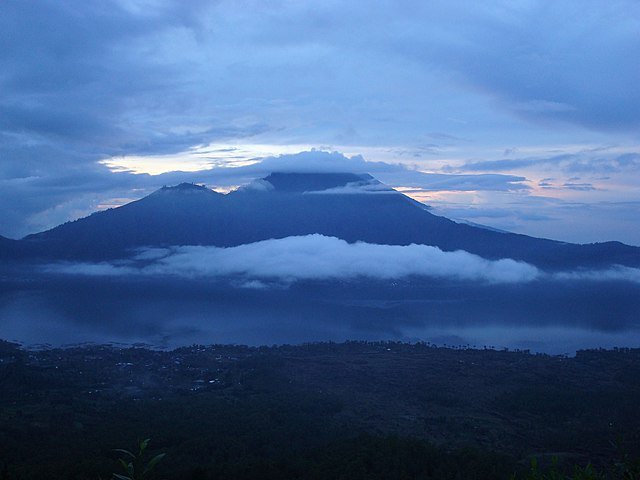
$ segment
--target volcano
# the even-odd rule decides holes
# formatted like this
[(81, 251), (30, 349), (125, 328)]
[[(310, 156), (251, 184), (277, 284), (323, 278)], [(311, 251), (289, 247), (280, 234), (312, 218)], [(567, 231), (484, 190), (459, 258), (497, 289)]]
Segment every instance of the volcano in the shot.
[(394, 245), (422, 244), (435, 246), (445, 251), (463, 250), (490, 259), (510, 258), (526, 262), (547, 270), (615, 265), (640, 266), (640, 249), (617, 242), (609, 242), (580, 245), (494, 230), (480, 226), (460, 223), (432, 214), (426, 206), (381, 183), (368, 174), (334, 173), (298, 173), (276, 172), (227, 194), (221, 194), (203, 186), (187, 183), (159, 189), (148, 196), (120, 207), (95, 213), (89, 216), (16, 241), (2, 239), (3, 257), (99, 261), (123, 257), (139, 247), (179, 245), (205, 245), (228, 247), (260, 241), (315, 233), (339, 238), (347, 241)]

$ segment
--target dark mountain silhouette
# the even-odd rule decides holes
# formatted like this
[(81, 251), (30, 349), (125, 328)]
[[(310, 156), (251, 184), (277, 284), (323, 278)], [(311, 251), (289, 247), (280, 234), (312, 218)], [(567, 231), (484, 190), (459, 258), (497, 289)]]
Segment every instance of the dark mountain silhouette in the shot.
[(233, 246), (267, 239), (316, 233), (341, 238), (349, 242), (362, 241), (381, 244), (407, 245), (412, 243), (433, 245), (448, 251), (461, 249), (490, 259), (511, 258), (528, 262), (543, 268), (552, 269), (603, 266), (614, 264), (640, 266), (640, 248), (613, 242), (579, 245), (502, 232), (452, 221), (429, 212), (425, 206), (378, 182), (372, 176), (340, 173), (332, 174), (273, 173), (267, 177), (226, 195), (219, 194), (199, 185), (183, 184), (173, 187), (165, 187), (142, 199), (117, 208), (95, 213), (89, 216), (28, 237), (7, 247), (1, 242), (6, 255), (75, 260), (101, 260), (126, 256), (131, 249), (144, 246), (195, 245)]
[(24, 252), (25, 242), (15, 240), (0, 236), (0, 259), (13, 258), (18, 258), (24, 256)]

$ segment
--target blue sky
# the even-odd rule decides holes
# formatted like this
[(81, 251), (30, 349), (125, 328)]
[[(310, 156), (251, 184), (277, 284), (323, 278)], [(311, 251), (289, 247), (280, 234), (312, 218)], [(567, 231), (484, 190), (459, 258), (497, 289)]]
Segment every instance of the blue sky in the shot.
[(496, 2), (351, 1), (107, 1), (101, 2), (4, 0), (0, 10), (0, 234), (15, 238), (139, 197), (164, 184), (190, 180), (230, 189), (272, 168), (363, 170), (433, 206), (441, 214), (518, 232), (579, 242), (619, 240), (640, 246), (640, 4), (634, 1)]

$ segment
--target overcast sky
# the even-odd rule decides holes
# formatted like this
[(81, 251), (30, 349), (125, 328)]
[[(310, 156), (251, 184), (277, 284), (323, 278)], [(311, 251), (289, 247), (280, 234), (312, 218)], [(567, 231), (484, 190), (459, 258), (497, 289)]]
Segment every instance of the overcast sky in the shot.
[[(139, 197), (166, 183), (189, 180), (227, 188), (246, 182), (272, 167), (363, 170), (431, 205), (441, 214), (523, 233), (580, 242), (616, 239), (640, 246), (640, 4), (636, 1), (491, 2), (383, 1), (115, 1), (2, 0), (0, 10), (0, 234), (15, 238)], [(312, 149), (336, 153), (293, 154)], [(259, 163), (260, 158), (289, 155)]]

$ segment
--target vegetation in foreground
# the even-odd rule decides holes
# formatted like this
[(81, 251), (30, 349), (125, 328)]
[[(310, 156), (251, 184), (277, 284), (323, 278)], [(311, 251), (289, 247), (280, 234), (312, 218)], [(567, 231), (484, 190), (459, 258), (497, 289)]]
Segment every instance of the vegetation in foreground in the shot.
[[(638, 464), (632, 460), (640, 455), (640, 350), (584, 351), (572, 358), (503, 351), (440, 348), (419, 344), (353, 342), (254, 348), (238, 346), (195, 346), (169, 351), (101, 346), (26, 351), (3, 341), (0, 350), (0, 479), (83, 478), (112, 478), (113, 473), (133, 478), (118, 459), (127, 464), (127, 455), (113, 450), (151, 436), (152, 442), (145, 454), (144, 464), (161, 453), (166, 455), (147, 478), (215, 479), (322, 478), (547, 479), (638, 478)], [(145, 468), (136, 466), (133, 473), (142, 473)]]

